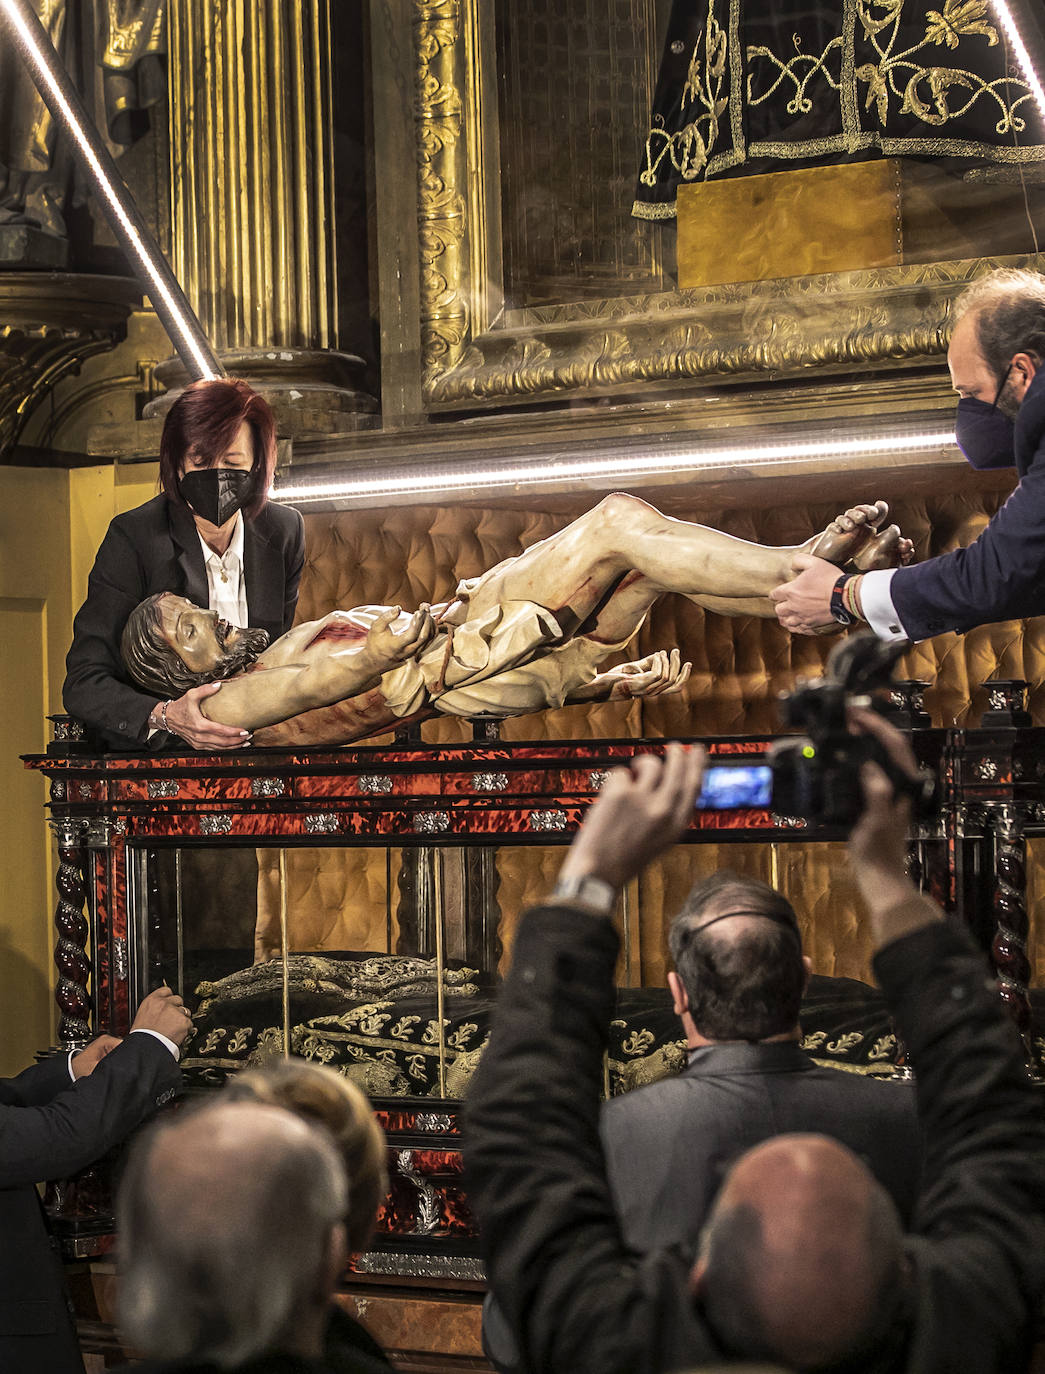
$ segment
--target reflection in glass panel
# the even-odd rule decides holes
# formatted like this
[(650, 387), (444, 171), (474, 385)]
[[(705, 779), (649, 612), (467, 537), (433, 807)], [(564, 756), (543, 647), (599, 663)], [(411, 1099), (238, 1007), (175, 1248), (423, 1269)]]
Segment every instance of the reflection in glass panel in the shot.
[[(142, 961), (138, 974), (142, 991), (164, 981), (183, 992), (196, 1024), (183, 1061), (190, 1082), (215, 1084), (239, 1069), (291, 1052), (336, 1068), (374, 1097), (463, 1097), (488, 1035), (499, 981), (510, 962), (520, 914), (547, 897), (563, 858), (562, 846), (505, 846), (498, 848), (186, 848), (136, 850), (132, 888)], [(815, 977), (802, 1019), (812, 1049), (868, 1072), (888, 1072), (893, 1043), (882, 1000), (870, 984), (869, 940), (839, 844), (705, 844), (677, 846), (626, 889), (617, 920), (622, 939), (604, 1085), (607, 1095), (625, 1091), (680, 1069), (685, 1061), (684, 1039), (667, 991), (668, 929), (696, 881), (725, 867), (759, 878), (793, 897)]]
[[(677, 255), (677, 285), (682, 288), (1037, 252), (1045, 241), (1045, 131), (1041, 112), (995, 10), (984, 5), (947, 9), (930, 0), (888, 6), (784, 0), (637, 0), (561, 10), (543, 0), (520, 0), (497, 8), (502, 232), (508, 309), (668, 289)], [(1025, 23), (1027, 41), (1035, 52), (1038, 35)]]
[(498, 944), (492, 850), (306, 848), (186, 848), (136, 850), (131, 868), (143, 990), (165, 982), (181, 991), (194, 1014), (195, 1032), (182, 1062), (190, 1080), (219, 1083), (228, 1073), (289, 1051), (338, 1068), (373, 1096), (459, 1096), (487, 1031)]

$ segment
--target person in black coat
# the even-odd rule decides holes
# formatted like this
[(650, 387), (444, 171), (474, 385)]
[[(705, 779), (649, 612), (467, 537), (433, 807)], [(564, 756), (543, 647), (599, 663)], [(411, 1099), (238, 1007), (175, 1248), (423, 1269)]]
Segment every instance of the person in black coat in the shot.
[(268, 403), (241, 380), (221, 379), (195, 382), (175, 401), (167, 415), (160, 446), (160, 495), (112, 520), (89, 577), (87, 596), (75, 619), (63, 695), (66, 712), (85, 723), (107, 748), (126, 751), (167, 747), (175, 736), (200, 750), (235, 748), (249, 741), (248, 732), (208, 720), (199, 710), (199, 700), (221, 689), (215, 684), (193, 689), (168, 702), (129, 683), (118, 650), (124, 625), (135, 605), (154, 592), (172, 591), (219, 612), (225, 622), (279, 636), (292, 626), (304, 556), (303, 522), (298, 511), (267, 502), (275, 461), (275, 421)]
[(83, 1374), (83, 1366), (70, 1313), (60, 1262), (50, 1244), (35, 1183), (75, 1174), (122, 1140), (157, 1107), (174, 1096), (180, 1083), (176, 1052), (191, 1024), (181, 999), (168, 988), (161, 988), (143, 1000), (129, 1034), (124, 1040), (102, 1035), (79, 1054), (45, 1059), (11, 1079), (0, 1080), (0, 1312), (0, 1369), (6, 1374)]
[(1015, 490), (973, 544), (912, 566), (846, 576), (820, 558), (799, 554), (793, 564), (800, 575), (772, 590), (780, 623), (791, 632), (813, 633), (835, 624), (864, 619), (881, 639), (918, 641), (949, 631), (963, 633), (979, 625), (1045, 614), (1045, 275), (1030, 271), (1002, 268), (970, 286), (955, 305), (957, 319), (948, 350), (948, 367), (959, 398), (955, 423), (956, 440), (971, 465), (979, 469), (1015, 466), (1020, 480)]
[[(866, 762), (861, 769), (866, 808), (849, 838), (849, 856), (868, 915), (877, 976), (918, 1072), (918, 1110), (925, 1141), (924, 1181), (912, 1228), (905, 1236), (888, 1196), (853, 1152), (822, 1135), (785, 1135), (757, 1144), (732, 1165), (704, 1229), (698, 1261), (673, 1246), (635, 1257), (622, 1238), (609, 1189), (598, 1128), (599, 1092), (614, 997), (613, 978), (620, 942), (611, 920), (619, 892), (688, 825), (700, 779), (693, 755), (669, 744), (664, 764), (648, 754), (609, 776), (570, 849), (550, 902), (523, 915), (489, 1039), (466, 1100), (463, 1139), (469, 1192), (489, 1281), (521, 1352), (522, 1368), (558, 1374), (660, 1374), (712, 1364), (768, 1359), (794, 1370), (845, 1370), (849, 1374), (1011, 1374), (1026, 1368), (1045, 1279), (1045, 1125), (1015, 1029), (988, 983), (986, 959), (904, 873), (911, 811), (880, 767)], [(897, 769), (916, 774), (911, 748), (882, 717), (853, 709), (852, 724), (877, 739)]]

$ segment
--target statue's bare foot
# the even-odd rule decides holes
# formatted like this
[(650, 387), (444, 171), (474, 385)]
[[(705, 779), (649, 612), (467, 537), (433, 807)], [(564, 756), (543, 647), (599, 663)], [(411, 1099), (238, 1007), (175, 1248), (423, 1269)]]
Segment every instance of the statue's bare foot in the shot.
[(893, 568), (905, 565), (912, 561), (914, 550), (912, 541), (902, 536), (899, 527), (893, 524), (878, 532), (870, 540), (852, 559), (853, 566), (861, 572)]
[(880, 500), (875, 503), (861, 504), (850, 508), (830, 522), (824, 531), (811, 544), (808, 550), (812, 555), (842, 567), (855, 558), (857, 554), (873, 541), (883, 521), (888, 517), (888, 504)]

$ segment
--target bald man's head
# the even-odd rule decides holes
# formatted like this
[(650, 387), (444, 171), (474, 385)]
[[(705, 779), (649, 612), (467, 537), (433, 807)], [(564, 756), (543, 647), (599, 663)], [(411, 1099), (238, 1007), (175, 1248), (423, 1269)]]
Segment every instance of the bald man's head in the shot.
[(704, 1230), (694, 1283), (710, 1323), (731, 1353), (775, 1359), (800, 1369), (829, 1365), (862, 1348), (887, 1321), (896, 1300), (902, 1268), (902, 1228), (890, 1198), (853, 1153), (835, 1141), (816, 1135), (778, 1136), (745, 1153), (727, 1177)]
[(142, 1140), (125, 1174), (118, 1203), (121, 1268), (121, 1317), (130, 1341), (149, 1355), (210, 1360), (223, 1369), (272, 1350), (301, 1351), (301, 1341), (312, 1342), (344, 1256), (343, 1219), (347, 1208), (347, 1187), (341, 1159), (324, 1133), (282, 1109), (250, 1103), (219, 1103), (185, 1115)]

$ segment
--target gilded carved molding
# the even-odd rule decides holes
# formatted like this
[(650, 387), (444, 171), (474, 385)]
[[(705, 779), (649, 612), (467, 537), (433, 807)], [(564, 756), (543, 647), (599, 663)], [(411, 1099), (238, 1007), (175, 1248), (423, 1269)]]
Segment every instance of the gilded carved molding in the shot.
[(0, 461), (7, 460), (32, 412), (62, 379), (77, 372), (88, 358), (109, 351), (126, 336), (127, 318), (140, 301), (140, 287), (135, 280), (86, 274), (0, 273)]
[(467, 269), (466, 152), (463, 139), (465, 99), (461, 49), (464, 17), (460, 0), (415, 0), (415, 50), (417, 63), (416, 112), (419, 201), (421, 332), (423, 365), (428, 385), (457, 362), (468, 332), (469, 318)]
[[(505, 326), (477, 336), (462, 353), (460, 363), (431, 381), (427, 396), (434, 405), (472, 404), (507, 397), (689, 379), (795, 374), (814, 368), (871, 367), (895, 361), (938, 357), (945, 351), (949, 305), (967, 281), (1002, 260), (980, 259), (962, 262), (891, 268), (719, 287), (513, 312)], [(1045, 254), (1019, 261), (1045, 268)]]
[[(419, 185), (421, 324), (425, 401), (438, 409), (644, 383), (802, 374), (810, 369), (872, 367), (902, 360), (937, 359), (945, 349), (949, 304), (965, 282), (996, 263), (995, 259), (929, 264), (662, 293), (510, 311), (496, 325), (471, 337), (473, 289), (485, 285), (470, 280), (475, 253), (495, 232), (472, 185), (481, 153), (475, 106), (480, 83), (478, 46), (469, 37), (490, 20), (482, 0), (414, 0), (414, 36), (417, 80), (416, 139)], [(1045, 254), (1018, 260), (1045, 270)]]

